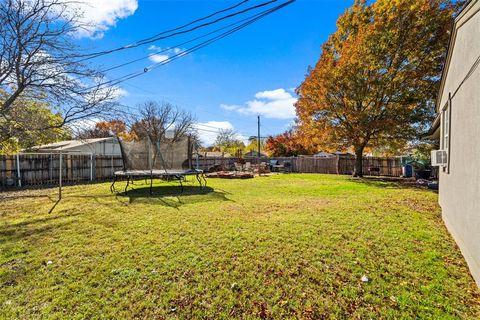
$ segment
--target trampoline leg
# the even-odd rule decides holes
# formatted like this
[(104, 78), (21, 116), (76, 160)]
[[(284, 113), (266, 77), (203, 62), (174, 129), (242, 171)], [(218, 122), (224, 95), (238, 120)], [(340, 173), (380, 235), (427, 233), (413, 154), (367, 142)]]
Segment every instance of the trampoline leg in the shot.
[(112, 183), (110, 187), (111, 194), (112, 193), (116, 192), (115, 191), (115, 186), (114, 186), (116, 181), (116, 177), (114, 175)]
[(181, 188), (181, 193), (185, 192), (184, 191), (183, 182), (182, 184), (182, 180), (180, 177), (178, 180), (180, 184)]
[(198, 175), (197, 173), (196, 178), (197, 180), (200, 185), (201, 190), (203, 188), (202, 183), (200, 177), (199, 173)]
[(125, 188), (124, 192), (127, 193), (127, 189), (130, 183), (130, 178), (128, 175), (127, 180), (127, 184)]
[(151, 177), (150, 180), (150, 195), (152, 195), (153, 183), (153, 177)]
[(202, 172), (201, 177), (203, 178), (204, 182), (204, 187), (208, 186), (207, 185), (207, 181), (205, 176)]

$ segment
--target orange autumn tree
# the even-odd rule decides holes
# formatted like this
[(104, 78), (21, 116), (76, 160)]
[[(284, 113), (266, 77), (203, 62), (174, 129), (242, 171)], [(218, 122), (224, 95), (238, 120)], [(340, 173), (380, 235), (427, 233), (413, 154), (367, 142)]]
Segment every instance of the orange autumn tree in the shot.
[(352, 148), (356, 153), (355, 176), (362, 176), (362, 158), (365, 148), (403, 143), (417, 138), (427, 128), (433, 117), (433, 102), (437, 92), (454, 13), (460, 4), (447, 0), (378, 0), (370, 4), (363, 0), (356, 0), (353, 6), (340, 16), (337, 22), (337, 29), (322, 47), (322, 53), (315, 67), (309, 71), (304, 81), (296, 91), (299, 97), (296, 107), (300, 134), (305, 140), (318, 142), (320, 148), (337, 150)]
[(136, 135), (132, 132), (128, 132), (126, 123), (122, 120), (116, 119), (108, 121), (101, 121), (96, 123), (94, 128), (85, 130), (78, 135), (78, 139), (98, 138), (115, 137), (119, 137), (124, 140), (129, 141), (135, 139)]
[(309, 154), (316, 152), (318, 150), (312, 150), (305, 147), (303, 143), (301, 143), (293, 130), (290, 130), (276, 136), (269, 136), (265, 143), (264, 149), (269, 156), (276, 157), (286, 157), (302, 155)]

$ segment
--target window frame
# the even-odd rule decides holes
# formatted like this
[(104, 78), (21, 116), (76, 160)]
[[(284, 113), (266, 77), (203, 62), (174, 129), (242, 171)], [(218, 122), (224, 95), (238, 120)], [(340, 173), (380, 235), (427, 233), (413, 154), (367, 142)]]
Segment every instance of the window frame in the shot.
[(451, 106), (452, 102), (451, 94), (449, 92), (448, 100), (442, 109), (441, 118), (442, 129), (441, 132), (441, 149), (445, 151), (447, 155), (447, 165), (443, 168), (443, 172), (450, 173), (450, 165), (451, 143), (451, 130), (452, 114), (452, 110)]

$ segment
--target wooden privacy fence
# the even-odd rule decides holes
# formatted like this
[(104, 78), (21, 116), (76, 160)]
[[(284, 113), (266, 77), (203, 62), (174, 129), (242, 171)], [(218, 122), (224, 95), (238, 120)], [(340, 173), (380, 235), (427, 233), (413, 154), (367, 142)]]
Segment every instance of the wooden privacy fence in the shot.
[(297, 172), (306, 173), (312, 173), (333, 174), (338, 174), (338, 157), (325, 158), (309, 157), (297, 157), (296, 160), (296, 166)]
[[(279, 164), (285, 165), (288, 161), (291, 172), (306, 173), (341, 174), (348, 175), (353, 173), (355, 165), (355, 156), (342, 155), (328, 158), (324, 158), (308, 156), (290, 157), (261, 157), (260, 162), (268, 163), (272, 160), (277, 160)], [(364, 175), (386, 176), (397, 177), (401, 177), (403, 173), (403, 169), (401, 157), (394, 157), (390, 158), (384, 157), (363, 157), (363, 171)], [(238, 162), (239, 158), (211, 157), (202, 157), (197, 160), (194, 157), (193, 162), (194, 167), (198, 162), (198, 168), (208, 171), (212, 168), (222, 168), (225, 170), (233, 170), (235, 167), (235, 162)], [(254, 165), (258, 163), (258, 158), (245, 158), (244, 160)]]
[[(382, 157), (363, 157), (363, 171), (364, 175), (385, 176), (399, 177), (403, 175), (402, 165), (402, 161), (400, 157), (394, 157), (390, 158)], [(353, 174), (356, 158), (353, 156), (339, 156), (338, 171), (339, 174)]]
[(60, 166), (62, 175), (62, 182), (66, 184), (93, 181), (99, 181), (112, 178), (114, 171), (121, 170), (123, 166), (122, 158), (117, 155), (112, 156), (106, 155), (80, 154), (52, 154), (32, 153), (30, 154), (22, 154), (11, 156), (0, 156), (0, 189), (4, 189), (16, 186), (20, 187), (25, 186), (58, 185), (60, 176)]
[[(111, 179), (115, 171), (122, 170), (123, 164), (121, 156), (117, 155), (100, 155), (71, 153), (67, 154), (55, 154), (34, 153), (9, 156), (0, 156), (0, 189), (5, 189), (13, 187), (50, 185), (58, 185), (61, 166), (62, 182), (66, 184), (79, 183), (93, 181), (103, 181)], [(344, 174), (353, 174), (355, 158), (351, 156), (338, 156), (330, 158), (321, 158), (305, 156), (299, 157), (277, 157), (273, 158), (261, 157), (260, 161), (268, 164), (271, 160), (275, 160), (282, 165), (288, 164), (289, 171), (301, 173)], [(364, 157), (363, 162), (364, 175), (375, 175), (399, 177), (402, 175), (402, 167), (401, 158)], [(212, 157), (203, 157), (197, 158), (193, 157), (192, 166), (208, 171), (214, 168), (228, 170), (234, 170), (238, 158)], [(258, 158), (247, 158), (244, 160), (254, 165), (258, 163)]]
[[(208, 171), (213, 168), (222, 168), (225, 170), (235, 170), (235, 163), (239, 161), (239, 158), (229, 157), (202, 157), (198, 158), (198, 160), (194, 157), (192, 161), (193, 166), (197, 168), (197, 162), (198, 164), (198, 168), (203, 170)], [(284, 165), (288, 162), (290, 165), (290, 171), (294, 172), (298, 172), (296, 169), (296, 157), (278, 157), (274, 158), (264, 157), (260, 157), (260, 163), (270, 163), (270, 160), (277, 160), (279, 164)], [(247, 157), (242, 159), (246, 162), (250, 162), (253, 166), (257, 164), (259, 159), (255, 157), (251, 158)]]

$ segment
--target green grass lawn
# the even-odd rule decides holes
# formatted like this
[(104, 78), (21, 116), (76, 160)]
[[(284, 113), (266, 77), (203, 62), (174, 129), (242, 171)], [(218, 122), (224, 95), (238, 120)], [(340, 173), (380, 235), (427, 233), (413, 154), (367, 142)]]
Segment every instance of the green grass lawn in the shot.
[[(64, 199), (55, 206), (55, 189), (0, 194), (0, 319), (59, 318), (114, 318), (119, 319), (252, 318), (333, 318), (381, 318), (480, 319), (480, 294), (457, 247), (442, 223), (436, 194), (429, 191), (403, 187), (394, 183), (353, 180), (348, 177), (329, 175), (295, 175), (291, 174), (257, 178), (249, 180), (209, 180), (210, 187), (200, 194), (196, 188), (188, 188), (180, 197), (174, 184), (157, 183), (154, 196), (149, 198), (147, 186), (139, 185), (126, 195), (111, 195), (108, 183), (64, 188)], [(368, 276), (369, 282), (361, 282), (362, 275)]]

